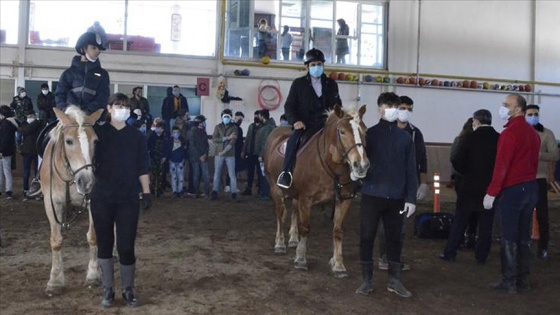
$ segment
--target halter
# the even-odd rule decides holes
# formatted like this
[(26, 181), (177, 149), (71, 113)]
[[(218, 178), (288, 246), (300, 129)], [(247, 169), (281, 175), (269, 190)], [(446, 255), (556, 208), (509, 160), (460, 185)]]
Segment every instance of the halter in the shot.
[[(70, 220), (62, 222), (58, 219), (54, 205), (52, 195), (52, 181), (53, 167), (58, 176), (66, 185), (66, 198), (65, 209), (68, 209), (71, 203), (70, 196), (70, 186), (75, 184), (75, 176), (81, 171), (90, 167), (93, 169), (93, 163), (85, 164), (74, 171), (72, 168), (63, 141), (64, 136), (63, 131), (67, 128), (73, 127), (77, 128), (81, 127), (93, 128), (93, 124), (85, 123), (81, 125), (77, 123), (71, 123), (73, 124), (63, 125), (59, 133), (59, 137), (56, 143), (54, 143), (51, 152), (51, 156), (50, 167), (51, 171), (50, 182), (51, 187), (50, 194), (51, 204), (56, 223), (64, 227), (69, 228), (72, 223), (83, 213), (84, 209), (89, 209), (90, 199), (89, 194), (82, 194), (84, 197), (82, 201), (82, 204), (77, 213), (74, 213)], [(65, 179), (56, 166), (54, 162), (55, 149), (57, 144), (62, 144), (62, 150), (66, 172), (70, 177), (70, 179)]]

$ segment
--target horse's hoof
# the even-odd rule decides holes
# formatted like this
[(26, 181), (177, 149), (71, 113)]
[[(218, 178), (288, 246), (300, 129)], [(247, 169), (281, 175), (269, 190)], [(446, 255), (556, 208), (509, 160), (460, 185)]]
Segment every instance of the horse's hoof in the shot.
[(348, 276), (347, 272), (345, 271), (335, 271), (337, 272), (333, 272), (334, 277), (338, 279), (347, 278)]
[(101, 284), (101, 280), (99, 279), (86, 279), (85, 283), (85, 287), (86, 286), (91, 289), (91, 288), (95, 288), (100, 286)]
[(281, 246), (277, 245), (278, 246), (275, 246), (274, 250), (276, 254), (286, 254), (287, 250), (286, 252), (286, 248), (285, 246)]
[(307, 271), (308, 269), (307, 264), (305, 262), (301, 262), (295, 261), (294, 264), (294, 268), (299, 270), (303, 270)]
[(47, 288), (45, 291), (45, 292), (49, 297), (58, 296), (62, 294), (63, 287), (59, 286), (47, 286)]
[(296, 248), (298, 245), (298, 241), (289, 241), (288, 246), (290, 248)]

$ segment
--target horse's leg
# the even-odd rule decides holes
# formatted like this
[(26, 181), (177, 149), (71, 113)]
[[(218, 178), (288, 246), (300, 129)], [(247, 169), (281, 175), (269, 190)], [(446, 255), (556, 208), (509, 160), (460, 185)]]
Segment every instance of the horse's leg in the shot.
[(294, 261), (294, 268), (299, 269), (307, 270), (306, 249), (307, 238), (309, 234), (310, 230), (309, 221), (310, 214), (312, 207), (311, 200), (304, 198), (300, 198), (297, 202), (298, 224), (298, 229), (300, 233), (300, 239), (296, 251), (296, 257)]
[(95, 233), (91, 211), (88, 211), (89, 215), (89, 227), (88, 231), (86, 235), (89, 246), (89, 260), (87, 273), (85, 283), (86, 286), (90, 287), (95, 287), (100, 285), (100, 273), (99, 266), (97, 260), (97, 246), (96, 233)]
[(347, 277), (346, 269), (343, 262), (342, 249), (343, 227), (343, 223), (349, 209), (351, 205), (352, 199), (347, 199), (337, 203), (335, 211), (334, 219), (333, 232), (333, 256), (330, 261), (331, 270), (336, 278), (342, 278)]
[(299, 241), (298, 228), (297, 223), (298, 225), (297, 201), (295, 198), (292, 203), (291, 225), (290, 228), (289, 232), (290, 238), (289, 237), (288, 247), (293, 248), (297, 247)]
[(53, 210), (51, 205), (49, 196), (45, 195), (45, 205), (46, 211), (50, 211), (48, 215), (50, 223), (51, 231), (50, 243), (52, 255), (52, 264), (50, 276), (47, 286), (46, 291), (45, 291), (48, 296), (61, 295), (65, 282), (61, 250), (63, 238), (61, 232), (61, 225), (55, 222), (53, 215)]
[(284, 254), (286, 253), (286, 248), (283, 230), (283, 225), (286, 211), (285, 207), (284, 198), (280, 189), (274, 184), (273, 186), (271, 183), (271, 195), (275, 209), (277, 225), (277, 228), (275, 240), (275, 248), (274, 246), (275, 253)]

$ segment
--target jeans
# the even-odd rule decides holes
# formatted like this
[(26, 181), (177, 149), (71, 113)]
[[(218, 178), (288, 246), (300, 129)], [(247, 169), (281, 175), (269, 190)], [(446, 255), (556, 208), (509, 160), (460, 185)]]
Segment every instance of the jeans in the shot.
[(200, 160), (196, 162), (191, 162), (193, 169), (193, 193), (198, 194), (201, 177), (202, 175), (203, 186), (205, 196), (209, 196), (210, 191), (209, 190), (209, 169), (207, 161), (201, 162)]
[(219, 191), (220, 179), (222, 171), (222, 168), (225, 162), (230, 180), (230, 187), (232, 193), (237, 193), (237, 181), (235, 171), (235, 156), (229, 156), (226, 157), (222, 156), (215, 156), (214, 163), (215, 164), (214, 168), (213, 187), (213, 191)]
[(289, 55), (290, 49), (289, 47), (287, 48), (281, 48), (283, 59), (284, 60), (289, 60)]
[(257, 170), (259, 186), (259, 196), (262, 198), (266, 198), (270, 197), (270, 186), (268, 181), (260, 166), (260, 162)]
[(13, 156), (2, 156), (0, 159), (0, 193), (2, 189), (2, 186), (4, 186), (4, 176), (6, 180), (5, 183), (5, 191), (7, 192), (11, 192), (13, 188), (13, 181), (11, 165)]
[(37, 169), (38, 156), (35, 154), (23, 154), (23, 190), (28, 192), (29, 188), (29, 179), (31, 174), (31, 170), (34, 165), (34, 169), (33, 173), (36, 178), (38, 174)]
[(172, 193), (178, 193), (182, 192), (184, 183), (184, 161), (180, 162), (174, 162), (170, 161), (169, 163), (169, 167), (171, 178)]
[(538, 188), (536, 180), (527, 182), (504, 188), (497, 199), (496, 207), (499, 209), (501, 222), (501, 234), (502, 240), (510, 241), (518, 243), (523, 242), (531, 242), (532, 212), (537, 202), (538, 194)]

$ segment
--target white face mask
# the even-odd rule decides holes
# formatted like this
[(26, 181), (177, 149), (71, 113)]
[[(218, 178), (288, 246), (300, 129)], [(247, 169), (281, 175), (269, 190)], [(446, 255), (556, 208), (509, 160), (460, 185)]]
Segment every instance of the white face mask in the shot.
[(499, 116), (504, 120), (510, 120), (508, 119), (512, 116), (509, 113), (509, 109), (506, 107), (502, 105), (499, 109)]
[(111, 117), (115, 120), (119, 122), (125, 122), (130, 116), (130, 110), (126, 108), (121, 108), (123, 109), (112, 109), (114, 110)]
[(413, 113), (407, 110), (398, 110), (398, 120), (402, 122), (408, 122), (410, 119)]
[(49, 91), (47, 90), (42, 90), (42, 94), (46, 96), (47, 95)]
[(30, 124), (34, 122), (35, 120), (35, 118), (27, 118), (27, 123)]
[(26, 97), (26, 92), (22, 92), (21, 94), (20, 92), (20, 98), (22, 98)]
[(394, 122), (398, 117), (398, 109), (396, 108), (387, 108), (384, 110), (383, 119), (384, 119), (389, 122)]

